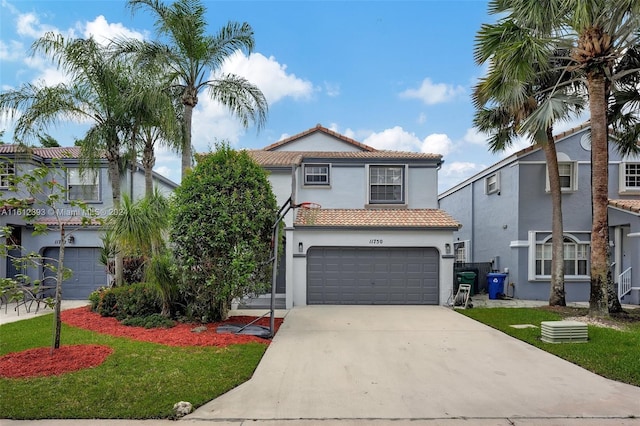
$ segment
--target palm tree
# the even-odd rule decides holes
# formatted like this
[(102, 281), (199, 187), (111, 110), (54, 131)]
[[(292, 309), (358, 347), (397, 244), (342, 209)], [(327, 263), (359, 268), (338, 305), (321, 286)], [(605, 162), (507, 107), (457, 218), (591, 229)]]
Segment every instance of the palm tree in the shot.
[[(36, 135), (61, 120), (90, 121), (92, 125), (83, 139), (82, 152), (85, 168), (95, 167), (96, 159), (104, 155), (108, 163), (108, 174), (111, 185), (113, 207), (118, 209), (120, 204), (122, 163), (121, 158), (122, 137), (129, 125), (128, 108), (127, 100), (132, 96), (128, 79), (129, 71), (126, 64), (109, 56), (106, 49), (92, 39), (65, 39), (61, 34), (47, 33), (32, 45), (33, 54), (42, 53), (51, 57), (54, 62), (67, 73), (71, 83), (61, 83), (55, 86), (47, 86), (43, 84), (25, 84), (18, 89), (0, 93), (0, 109), (13, 117), (19, 112), (23, 113), (17, 119), (14, 136), (17, 141)], [(121, 262), (116, 262), (116, 281), (120, 284), (122, 275)]]
[[(175, 97), (161, 84), (161, 76), (146, 68), (145, 73), (137, 72), (133, 74), (132, 81), (136, 88), (129, 107), (132, 122), (131, 133), (128, 142), (133, 153), (142, 151), (141, 162), (144, 170), (145, 182), (145, 196), (150, 198), (153, 194), (153, 180), (152, 175), (155, 162), (155, 149), (159, 144), (179, 152), (182, 142), (181, 121), (183, 105), (175, 101)], [(137, 155), (133, 155), (132, 161), (135, 163)]]
[[(128, 0), (128, 6), (134, 11), (145, 7), (155, 15), (156, 21), (155, 26), (160, 36), (166, 36), (168, 41), (166, 45), (159, 42), (140, 42), (133, 40), (120, 42), (120, 51), (124, 53), (139, 52), (141, 63), (160, 63), (165, 65), (168, 80), (167, 84), (179, 90), (181, 102), (184, 106), (182, 152), (182, 177), (191, 168), (193, 155), (191, 135), (193, 110), (198, 102), (198, 94), (205, 89), (211, 97), (226, 107), (239, 118), (246, 129), (252, 121), (259, 128), (265, 124), (268, 107), (267, 101), (259, 89), (242, 77), (232, 74), (220, 74), (220, 69), (226, 60), (237, 51), (251, 52), (254, 45), (253, 31), (249, 24), (230, 22), (219, 30), (215, 36), (206, 35), (205, 8), (199, 0), (179, 0), (168, 6), (158, 0)], [(211, 72), (217, 73), (209, 80)]]
[[(558, 63), (552, 57), (558, 56), (543, 39), (536, 37), (532, 31), (522, 28), (512, 19), (502, 19), (498, 23), (483, 25), (476, 38), (475, 59), (479, 66), (489, 61), (490, 67), (487, 76), (481, 79), (474, 89), (473, 98), (476, 109), (474, 124), (480, 130), (490, 134), (489, 145), (491, 152), (504, 151), (518, 136), (526, 136), (543, 149), (547, 163), (552, 210), (552, 250), (551, 283), (549, 302), (551, 306), (565, 306), (562, 202), (562, 196), (555, 143), (553, 136), (553, 123), (566, 117), (569, 113), (580, 109), (580, 99), (551, 91), (559, 77)], [(552, 108), (542, 109), (545, 99), (555, 96), (555, 101), (549, 104)]]
[(607, 113), (612, 87), (619, 77), (615, 73), (615, 66), (629, 49), (640, 45), (640, 3), (636, 0), (548, 0), (540, 1), (518, 0), (493, 0), (489, 8), (496, 13), (506, 12), (525, 26), (555, 38), (554, 42), (571, 48), (570, 58), (573, 62), (568, 68), (584, 80), (589, 100), (591, 135), (591, 174), (592, 202), (590, 311), (591, 315), (604, 315), (622, 310), (614, 288), (610, 268), (610, 260), (608, 226), (608, 145), (609, 123)]

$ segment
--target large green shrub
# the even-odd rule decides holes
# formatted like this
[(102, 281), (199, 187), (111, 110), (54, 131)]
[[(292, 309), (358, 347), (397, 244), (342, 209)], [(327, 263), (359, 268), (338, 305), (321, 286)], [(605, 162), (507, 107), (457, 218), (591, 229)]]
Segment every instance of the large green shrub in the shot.
[(216, 321), (226, 318), (232, 299), (263, 291), (269, 285), (271, 266), (270, 259), (272, 228), (277, 212), (277, 204), (265, 171), (244, 151), (235, 151), (225, 144), (220, 144), (215, 152), (200, 157), (194, 170), (184, 178), (180, 187), (176, 189), (172, 214), (171, 239), (181, 278), (178, 284), (181, 298), (185, 302), (186, 316), (198, 321)]
[(155, 290), (148, 285), (143, 283), (135, 284), (98, 290), (90, 295), (91, 306), (92, 310), (103, 316), (114, 317), (120, 320), (130, 317), (144, 317), (161, 313), (162, 309), (162, 303)]

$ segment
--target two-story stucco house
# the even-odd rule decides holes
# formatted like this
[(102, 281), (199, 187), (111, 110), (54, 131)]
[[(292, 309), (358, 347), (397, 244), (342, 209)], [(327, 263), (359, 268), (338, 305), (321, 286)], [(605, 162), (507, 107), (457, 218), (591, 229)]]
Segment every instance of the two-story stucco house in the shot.
[[(9, 175), (23, 175), (36, 168), (49, 166), (52, 170), (49, 179), (54, 179), (66, 187), (64, 198), (55, 206), (66, 228), (75, 230), (65, 241), (65, 266), (73, 270), (73, 277), (63, 283), (63, 298), (68, 299), (86, 299), (92, 291), (107, 284), (107, 274), (104, 266), (99, 261), (103, 230), (99, 225), (80, 227), (80, 210), (70, 204), (74, 201), (82, 201), (100, 217), (107, 217), (113, 210), (111, 185), (108, 178), (106, 159), (101, 159), (95, 169), (80, 173), (80, 147), (46, 148), (33, 148), (27, 151), (16, 145), (0, 145), (0, 198), (27, 197), (24, 193), (14, 193), (10, 190)], [(8, 242), (22, 246), (23, 250), (13, 250), (9, 256), (18, 256), (33, 252), (38, 253), (48, 258), (57, 259), (60, 245), (60, 235), (54, 227), (58, 222), (52, 210), (36, 203), (31, 206), (36, 215), (34, 222), (51, 226), (51, 231), (41, 235), (33, 235), (33, 224), (25, 222), (23, 212), (0, 203), (0, 226), (11, 226), (13, 234), (3, 236)], [(135, 170), (129, 169), (121, 178), (122, 193), (130, 194), (134, 200), (144, 196), (144, 172), (139, 166)], [(25, 271), (18, 271), (9, 257), (0, 261), (0, 277), (12, 277), (19, 273), (25, 273), (33, 279), (42, 279), (50, 270), (29, 268)], [(162, 193), (169, 194), (177, 185), (159, 174), (153, 173), (154, 186)]]
[[(551, 253), (551, 201), (549, 193), (547, 168), (543, 151), (539, 147), (531, 146), (508, 157), (439, 195), (439, 205), (464, 225), (455, 235), (456, 262), (492, 262), (494, 271), (509, 272), (504, 293), (523, 299), (545, 300), (549, 297)], [(563, 195), (562, 200), (564, 233), (565, 285), (567, 301), (588, 301), (590, 284), (590, 235), (592, 223), (591, 208), (591, 176), (589, 123), (555, 136)], [(613, 281), (619, 284), (619, 296), (623, 303), (640, 304), (640, 156), (621, 157), (611, 141), (609, 169), (609, 217)]]
[(288, 307), (315, 304), (445, 304), (451, 293), (453, 278), (453, 234), (460, 224), (437, 206), (437, 174), (443, 160), (440, 155), (406, 152), (380, 151), (319, 125), (260, 150), (249, 150), (250, 155), (269, 172), (269, 179), (280, 206), (291, 197), (295, 205), (306, 202), (314, 203), (321, 208), (295, 208), (285, 218), (285, 247), (280, 265), (280, 279), (277, 288), (280, 305)]

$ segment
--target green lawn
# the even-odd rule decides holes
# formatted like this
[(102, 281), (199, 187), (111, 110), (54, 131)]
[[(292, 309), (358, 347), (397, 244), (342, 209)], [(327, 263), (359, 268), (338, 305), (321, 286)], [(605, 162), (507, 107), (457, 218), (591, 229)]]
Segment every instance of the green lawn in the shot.
[[(181, 401), (190, 401), (196, 408), (249, 379), (266, 349), (267, 345), (256, 343), (230, 346), (225, 348), (207, 347), (172, 347), (104, 335), (63, 325), (62, 344), (97, 344), (111, 346), (114, 351), (101, 366), (55, 377), (24, 379), (0, 379), (0, 411), (2, 418), (18, 419), (93, 418), (121, 418), (126, 419), (167, 418), (172, 416), (174, 403)], [(45, 315), (0, 326), (0, 355), (32, 348), (50, 346), (52, 315)]]
[[(458, 310), (458, 312), (569, 361), (595, 373), (614, 380), (640, 386), (640, 310), (633, 311), (626, 319), (614, 322), (624, 327), (623, 331), (592, 325), (588, 325), (589, 341), (585, 343), (564, 343), (558, 344), (546, 343), (541, 340), (540, 321), (562, 320), (564, 317), (584, 315), (587, 310), (568, 308), (561, 309), (537, 308), (476, 308), (464, 310)], [(537, 328), (516, 329), (510, 326), (516, 324), (534, 324)]]

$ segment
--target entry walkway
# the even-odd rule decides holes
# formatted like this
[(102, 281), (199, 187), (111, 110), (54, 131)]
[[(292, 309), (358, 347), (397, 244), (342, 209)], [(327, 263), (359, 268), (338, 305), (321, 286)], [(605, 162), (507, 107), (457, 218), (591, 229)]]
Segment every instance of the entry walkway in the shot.
[[(294, 424), (310, 424), (321, 419), (347, 422), (396, 421), (439, 419), (445, 424), (456, 419), (476, 419), (468, 424), (635, 424), (640, 414), (640, 388), (605, 379), (579, 367), (481, 324), (444, 307), (346, 306), (310, 306), (291, 309), (251, 380), (199, 408), (185, 419), (196, 421), (210, 420), (236, 422), (248, 420), (270, 420), (275, 424), (295, 420)], [(513, 419), (530, 419), (524, 423), (518, 423)], [(572, 418), (580, 418), (580, 423), (573, 423)], [(297, 423), (304, 419), (311, 423)]]

